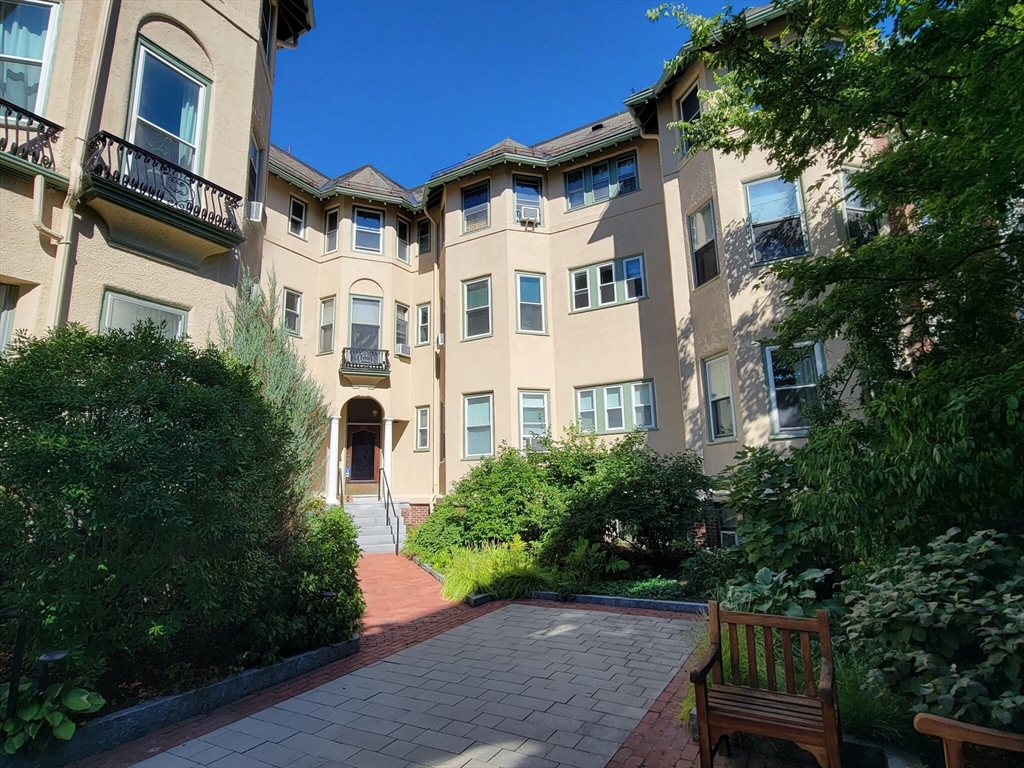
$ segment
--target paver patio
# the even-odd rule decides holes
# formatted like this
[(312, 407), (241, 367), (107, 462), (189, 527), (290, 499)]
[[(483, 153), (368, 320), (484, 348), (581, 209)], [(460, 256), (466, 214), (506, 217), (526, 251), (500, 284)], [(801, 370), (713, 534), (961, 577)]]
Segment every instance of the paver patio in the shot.
[(223, 768), (306, 768), (427, 766), (431, 768), (548, 768), (558, 765), (603, 768), (617, 753), (696, 646), (700, 625), (676, 618), (633, 615), (518, 603), (506, 605), (441, 634), (136, 764), (148, 768), (189, 768), (196, 765)]

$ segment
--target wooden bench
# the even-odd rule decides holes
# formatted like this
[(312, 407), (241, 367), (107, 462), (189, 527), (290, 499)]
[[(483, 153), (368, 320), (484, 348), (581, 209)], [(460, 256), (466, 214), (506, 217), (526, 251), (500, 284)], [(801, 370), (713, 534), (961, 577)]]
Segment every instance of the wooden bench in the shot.
[(914, 726), (917, 731), (926, 735), (936, 736), (942, 739), (946, 768), (963, 768), (963, 744), (968, 743), (1016, 752), (1024, 753), (1024, 735), (1010, 733), (993, 729), (964, 724), (954, 720), (925, 713), (919, 713), (914, 720)]
[[(744, 613), (720, 610), (717, 601), (708, 603), (710, 648), (698, 667), (689, 674), (695, 690), (701, 768), (711, 768), (721, 740), (736, 731), (791, 741), (814, 756), (822, 768), (840, 768), (841, 735), (833, 666), (833, 658), (827, 611), (821, 610), (814, 619)], [(728, 637), (729, 681), (725, 680), (723, 669), (723, 632)], [(802, 684), (798, 683), (794, 660), (793, 632), (799, 649)], [(815, 680), (812, 640), (818, 639), (820, 676)], [(746, 649), (746, 670), (741, 670), (739, 631), (744, 633)], [(761, 685), (756, 648), (763, 647), (765, 685)], [(776, 636), (781, 643), (783, 680), (777, 677)], [(713, 685), (707, 684), (710, 673)]]

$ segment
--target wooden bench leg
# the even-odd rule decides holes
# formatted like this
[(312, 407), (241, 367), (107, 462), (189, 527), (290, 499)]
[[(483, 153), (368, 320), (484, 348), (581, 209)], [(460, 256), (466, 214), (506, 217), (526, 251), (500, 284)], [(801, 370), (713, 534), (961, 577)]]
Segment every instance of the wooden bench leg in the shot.
[(713, 760), (710, 741), (710, 736), (705, 729), (700, 729), (699, 734), (699, 748), (700, 768), (713, 768)]

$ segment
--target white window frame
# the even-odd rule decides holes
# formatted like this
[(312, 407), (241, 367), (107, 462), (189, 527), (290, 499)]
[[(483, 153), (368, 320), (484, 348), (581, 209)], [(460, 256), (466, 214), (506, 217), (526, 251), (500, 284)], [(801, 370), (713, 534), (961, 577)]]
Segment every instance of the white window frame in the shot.
[(20, 293), (20, 285), (0, 282), (0, 357), (11, 340), (14, 324), (14, 317), (17, 307), (17, 303)]
[[(402, 343), (406, 346), (411, 346), (410, 341), (410, 311), (409, 306), (395, 301), (394, 330), (395, 339), (394, 337), (395, 354), (399, 355), (398, 349)], [(401, 316), (404, 311), (405, 335), (405, 342), (399, 342), (399, 328), (401, 320)]]
[[(301, 323), (302, 293), (288, 288), (283, 288), (282, 300), (283, 322), (285, 331), (290, 335), (297, 336), (301, 336)], [(293, 295), (296, 299), (296, 308), (292, 310), (288, 308), (288, 297)], [(295, 317), (295, 329), (288, 328), (288, 322), (289, 312)]]
[[(264, 0), (261, 3), (260, 26), (260, 43), (268, 69), (272, 74), (273, 70), (273, 61), (276, 48), (275, 31), (276, 33), (276, 9), (273, 4), (272, 0)], [(263, 38), (264, 26), (264, 20), (266, 17), (266, 39)], [(269, 11), (269, 17), (264, 16), (264, 10)]]
[[(605, 262), (595, 265), (595, 272), (597, 279), (597, 295), (599, 307), (614, 305), (618, 299), (617, 282), (615, 272), (615, 261), (610, 262)], [(605, 267), (610, 267), (612, 272), (612, 280), (610, 284), (601, 282), (601, 270)], [(612, 299), (609, 301), (603, 301), (601, 287), (611, 285), (612, 289)]]
[[(308, 223), (308, 205), (302, 200), (290, 195), (288, 214), (288, 233), (301, 239), (306, 239), (306, 235)], [(294, 211), (295, 204), (301, 205), (302, 217), (296, 217)], [(299, 226), (299, 231), (295, 232), (295, 226), (297, 222)]]
[[(800, 221), (801, 231), (803, 242), (803, 251), (798, 254), (770, 259), (760, 259), (758, 256), (751, 211), (749, 192), (750, 188), (765, 183), (778, 180), (784, 180), (780, 174), (774, 175), (743, 182), (743, 193), (746, 215), (747, 231), (751, 262), (756, 265), (763, 265), (795, 258), (801, 258), (810, 254), (810, 243), (804, 203), (804, 198), (801, 179), (797, 179), (789, 183), (793, 185), (795, 191), (797, 207), (797, 215)], [(783, 221), (783, 218), (766, 222), (761, 222), (758, 226)]]
[(355, 301), (358, 300), (375, 304), (377, 309), (377, 322), (376, 326), (377, 330), (378, 346), (377, 350), (380, 351), (385, 348), (384, 342), (383, 311), (383, 298), (378, 296), (370, 296), (359, 294), (349, 294), (348, 309), (348, 346), (354, 349), (354, 336), (353, 332), (354, 320), (354, 309)]
[[(708, 422), (707, 427), (708, 443), (732, 442), (737, 440), (737, 431), (735, 411), (735, 403), (732, 388), (731, 367), (729, 353), (724, 353), (703, 360), (704, 393), (705, 409)], [(732, 426), (732, 433), (728, 435), (715, 435), (715, 404), (728, 399)], [(725, 380), (728, 394), (723, 397), (712, 398), (711, 385), (711, 365), (725, 364)]]
[(174, 135), (175, 139), (193, 148), (193, 163), (186, 170), (199, 174), (205, 134), (206, 106), (209, 84), (190, 73), (174, 62), (159, 53), (140, 38), (133, 84), (132, 101), (129, 116), (128, 142), (138, 144), (136, 140), (136, 131), (139, 119), (159, 132), (170, 135), (166, 130), (140, 117), (139, 112), (143, 81), (143, 74), (146, 56), (151, 56), (197, 86), (199, 90), (197, 101), (194, 142), (191, 143)]
[[(631, 406), (633, 410), (633, 424), (634, 428), (644, 430), (653, 430), (657, 428), (656, 398), (655, 398), (653, 381), (646, 381), (634, 382), (629, 385), (631, 389)], [(636, 416), (638, 408), (646, 408), (649, 407), (651, 412), (651, 419), (650, 423), (640, 423)], [(649, 391), (650, 399), (650, 404), (646, 405), (639, 402), (637, 394), (643, 390)]]
[[(779, 417), (777, 395), (774, 379), (774, 352), (780, 348), (777, 346), (764, 346), (765, 377), (769, 396), (771, 430), (771, 436), (777, 438), (804, 437), (807, 433), (810, 425), (791, 428), (781, 428)], [(812, 354), (815, 365), (817, 378), (813, 388), (817, 389), (817, 383), (826, 372), (824, 348), (820, 342), (808, 342), (797, 342), (794, 347), (798, 348), (813, 347)], [(810, 388), (805, 386), (802, 387), (788, 387), (785, 389)]]
[[(249, 180), (247, 177), (247, 190), (248, 202), (261, 202), (263, 199), (263, 187), (261, 175), (263, 164), (264, 151), (255, 132), (251, 133), (249, 156), (247, 158), (248, 172), (253, 175), (253, 190), (249, 190)], [(254, 159), (252, 154), (255, 148), (255, 166), (253, 163)]]
[[(594, 434), (599, 433), (597, 388), (583, 388), (576, 390), (576, 421), (577, 425), (582, 432)], [(592, 414), (593, 430), (587, 430), (582, 427), (581, 418), (583, 413), (588, 413)], [(592, 404), (592, 408), (586, 410), (582, 409), (582, 395), (585, 393), (590, 393)]]
[[(605, 432), (622, 432), (626, 430), (625, 399), (625, 387), (621, 384), (602, 387), (603, 391), (603, 411)], [(622, 426), (613, 428), (609, 426), (608, 413), (612, 410), (619, 410), (621, 417)], [(613, 408), (609, 408), (608, 401), (608, 392), (613, 390), (618, 390), (619, 394), (619, 405)]]
[[(419, 255), (429, 254), (431, 251), (431, 223), (429, 219), (422, 219), (417, 224), (417, 243)], [(427, 242), (424, 248), (424, 238)]]
[[(703, 285), (718, 277), (721, 273), (721, 267), (719, 260), (717, 229), (714, 200), (710, 199), (687, 217), (690, 244), (691, 260), (693, 267), (693, 280), (695, 288)], [(707, 247), (712, 243), (715, 255), (715, 274), (698, 282), (697, 253)], [(696, 241), (696, 230), (695, 223), (698, 215), (703, 212), (706, 207), (709, 211), (711, 218), (711, 237), (706, 241), (698, 245)]]
[(415, 409), (416, 414), (415, 431), (415, 444), (414, 451), (420, 452), (429, 450), (430, 444), (429, 440), (430, 422), (430, 410), (429, 406), (422, 406)]
[[(320, 299), (318, 344), (318, 354), (328, 354), (334, 352), (335, 344), (336, 300), (336, 296), (325, 297)], [(329, 327), (329, 345), (324, 345), (324, 330)], [(325, 323), (325, 309), (330, 306), (330, 314), (329, 321)]]
[(189, 310), (187, 310), (144, 299), (115, 291), (107, 290), (104, 292), (101, 316), (101, 330), (107, 330), (113, 327), (111, 323), (111, 318), (114, 302), (118, 301), (144, 307), (179, 316), (180, 324), (174, 338), (181, 338), (187, 335)]
[[(543, 181), (541, 177), (522, 174), (513, 174), (513, 187), (515, 207), (515, 221), (519, 222), (521, 218), (521, 211), (524, 206), (531, 207), (536, 207), (538, 210), (537, 226), (543, 224)], [(536, 182), (537, 193), (538, 199), (536, 203), (530, 202), (520, 202), (516, 188), (521, 182), (527, 182), (524, 187)]]
[[(26, 107), (27, 111), (43, 117), (44, 107), (47, 102), (48, 90), (52, 73), (53, 58), (55, 47), (56, 33), (62, 3), (45, 0), (15, 0), (20, 3), (49, 8), (46, 37), (44, 43), (42, 57), (38, 62), (40, 69), (40, 78), (34, 103), (30, 106)], [(36, 60), (7, 54), (0, 57), (0, 62), (6, 61), (36, 65)]]
[[(384, 252), (385, 212), (379, 209), (370, 208), (359, 206), (353, 206), (352, 227), (352, 250), (357, 252), (383, 254)], [(377, 248), (372, 248), (362, 247), (357, 245), (357, 237), (360, 232), (376, 232), (378, 239), (378, 244)], [(376, 230), (366, 227), (357, 225), (359, 213), (379, 217), (380, 227)]]
[[(463, 396), (464, 403), (463, 414), (463, 454), (465, 459), (476, 459), (494, 455), (494, 400), (492, 392), (466, 395)], [(485, 425), (470, 425), (468, 418), (470, 400), (488, 400), (489, 416), (489, 421), (487, 425), (489, 437), (489, 448), (487, 453), (469, 454), (469, 429), (481, 427)]]
[[(550, 429), (549, 392), (542, 390), (520, 390), (518, 394), (519, 427), (520, 437), (520, 450), (530, 449), (540, 452), (547, 450), (542, 446), (534, 446), (534, 441), (547, 435)], [(542, 435), (538, 436), (534, 433), (527, 434), (524, 416), (524, 397), (539, 397), (543, 398), (544, 424), (544, 431)]]
[[(635, 301), (647, 298), (647, 285), (645, 265), (645, 260), (642, 255), (637, 255), (628, 257), (622, 259), (622, 277), (624, 296), (624, 302)], [(632, 262), (638, 262), (640, 270), (641, 292), (634, 296), (629, 296), (629, 280), (634, 278), (627, 278), (627, 265)]]
[[(410, 221), (402, 217), (397, 217), (396, 230), (396, 257), (402, 262), (407, 264), (411, 263), (411, 235), (412, 225)], [(403, 242), (401, 235), (401, 231), (404, 224), (406, 232), (406, 238)]]
[[(592, 205), (605, 203), (619, 196), (635, 192), (640, 189), (638, 153), (631, 151), (606, 158), (582, 167), (573, 169), (564, 173), (565, 211), (575, 210)], [(607, 164), (609, 177), (608, 196), (599, 198), (595, 197), (593, 190), (593, 174), (595, 168)], [(624, 177), (633, 179), (633, 188), (625, 191), (620, 189), (619, 176), (619, 169), (622, 161), (629, 157), (632, 158), (633, 173)], [(572, 205), (570, 195), (570, 177), (578, 174), (582, 175), (583, 189), (583, 199), (581, 203)]]
[[(874, 212), (873, 208), (850, 205), (849, 197), (851, 193), (858, 194), (849, 184), (849, 178), (862, 170), (854, 167), (847, 166), (842, 169), (841, 180), (841, 185), (843, 209), (843, 217), (845, 228), (845, 236), (847, 241), (853, 241), (854, 239), (850, 230), (850, 211), (858, 212), (866, 217)], [(886, 216), (881, 216), (874, 222), (879, 234), (886, 222)]]
[[(590, 273), (589, 268), (584, 268), (570, 271), (570, 303), (571, 311), (583, 311), (591, 308), (590, 284), (589, 277)], [(584, 290), (586, 293), (586, 305), (582, 307), (576, 306), (576, 293)], [(581, 274), (584, 276), (586, 284), (585, 289), (576, 289), (576, 276)]]
[[(547, 335), (546, 300), (546, 275), (539, 273), (516, 272), (516, 300), (517, 332), (526, 334), (541, 335)], [(523, 301), (521, 289), (521, 282), (522, 278), (537, 279), (540, 284), (540, 305)], [(522, 306), (527, 303), (531, 306), (540, 306), (541, 330), (524, 329), (522, 321)]]
[[(491, 209), (490, 180), (486, 179), (479, 182), (465, 186), (461, 188), (462, 228), (462, 234), (472, 234), (490, 228), (491, 224)], [(486, 202), (473, 207), (467, 210), (465, 203), (468, 192), (474, 191), (482, 186), (486, 192)], [(482, 210), (486, 210), (486, 221), (484, 225), (475, 228), (471, 230), (467, 228), (467, 222), (469, 214), (475, 214)]]
[[(700, 119), (702, 112), (702, 106), (699, 97), (700, 82), (698, 78), (694, 83), (684, 94), (679, 100), (678, 105), (680, 123), (688, 123)], [(685, 100), (689, 98), (691, 94), (696, 96), (697, 100), (697, 113), (688, 119), (683, 111), (683, 104)], [(680, 144), (683, 158), (689, 156), (692, 145), (686, 138), (686, 134), (685, 127), (681, 127), (680, 134)]]
[[(324, 253), (328, 254), (337, 252), (340, 245), (340, 207), (334, 207), (325, 211), (324, 226)], [(331, 227), (330, 223), (332, 215), (334, 218), (334, 228)], [(329, 246), (332, 234), (334, 240), (333, 247)]]
[(430, 321), (431, 307), (430, 303), (424, 303), (416, 306), (416, 346), (420, 346), (429, 345), (431, 341), (430, 334)]
[[(491, 281), (490, 275), (463, 281), (462, 285), (463, 313), (463, 340), (465, 341), (488, 337), (493, 335), (493, 297)], [(488, 328), (486, 332), (470, 336), (468, 330), (469, 324), (468, 319), (468, 314), (470, 310), (467, 303), (468, 299), (468, 289), (470, 285), (474, 285), (481, 282), (486, 282), (487, 286), (487, 303), (486, 307), (488, 320)], [(477, 311), (485, 307), (477, 307), (472, 310)]]

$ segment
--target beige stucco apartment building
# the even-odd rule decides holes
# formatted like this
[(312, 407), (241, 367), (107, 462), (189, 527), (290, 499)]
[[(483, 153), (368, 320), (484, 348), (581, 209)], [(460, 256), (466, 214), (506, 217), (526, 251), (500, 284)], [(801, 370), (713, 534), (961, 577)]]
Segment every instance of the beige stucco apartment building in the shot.
[[(829, 252), (841, 243), (859, 212), (843, 203), (842, 181), (813, 172), (793, 185), (782, 181), (764, 158), (687, 152), (668, 122), (699, 116), (698, 90), (715, 86), (698, 61), (628, 98), (627, 109), (529, 147), (508, 138), (408, 190), (369, 165), (332, 178), (268, 143), (275, 54), (314, 26), (311, 0), (201, 0), (170, 5), (154, 0), (0, 0), (3, 42), (0, 48), (0, 244), (0, 345), (16, 327), (37, 334), (58, 323), (79, 322), (91, 328), (126, 327), (148, 315), (201, 343), (216, 338), (216, 319), (244, 265), (264, 279), (276, 275), (285, 324), (325, 392), (333, 417), (324, 427), (327, 501), (377, 494), (382, 482), (419, 517), (477, 462), (504, 443), (523, 448), (571, 423), (612, 437), (640, 428), (657, 451), (700, 450), (708, 473), (719, 473), (743, 444), (793, 445), (807, 430), (801, 410), (836, 351), (809, 341), (804, 361), (784, 366), (764, 341), (783, 310), (778, 286), (757, 287), (766, 262)], [(769, 35), (778, 34), (784, 20), (770, 7), (749, 14)]]

